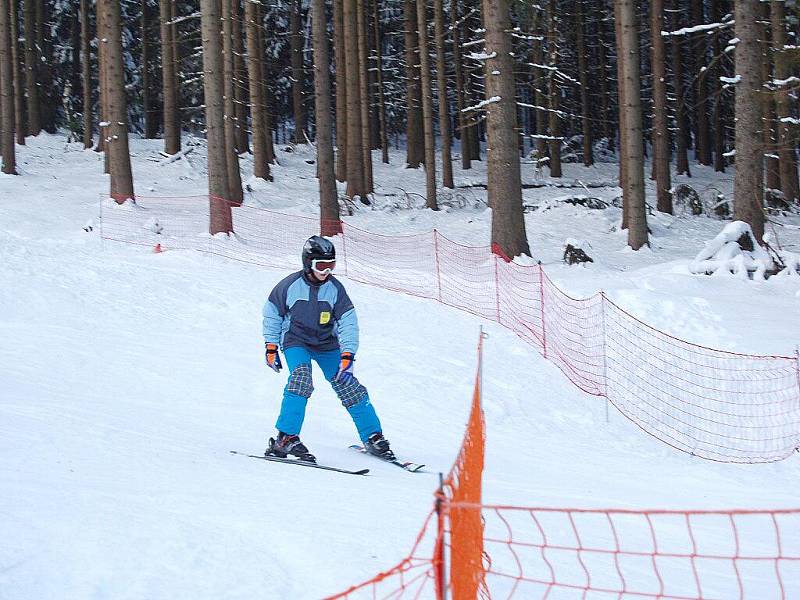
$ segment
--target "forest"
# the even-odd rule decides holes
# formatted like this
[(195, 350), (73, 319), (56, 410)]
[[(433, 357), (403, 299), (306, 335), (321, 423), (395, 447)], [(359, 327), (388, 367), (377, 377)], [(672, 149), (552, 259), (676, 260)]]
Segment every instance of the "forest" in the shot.
[[(61, 130), (104, 155), (112, 199), (135, 199), (128, 135), (163, 139), (163, 156), (180, 159), (189, 138), (207, 143), (211, 233), (232, 231), (231, 209), (246, 199), (239, 164), (244, 153), (253, 155), (253, 175), (270, 181), (278, 144), (314, 144), (320, 193), (320, 227), (323, 234), (338, 233), (341, 212), (354, 202), (368, 204), (374, 191), (373, 160), (389, 161), (389, 147), (404, 149), (407, 169), (425, 169), (425, 206), (437, 211), (437, 196), (454, 187), (453, 161), (468, 171), (474, 161), (486, 161), (488, 202), (492, 210), (492, 243), (508, 256), (530, 254), (522, 214), (520, 162), (533, 163), (552, 178), (560, 178), (564, 162), (618, 162), (624, 227), (634, 251), (648, 244), (647, 211), (673, 212), (672, 174), (689, 175), (696, 164), (722, 172), (735, 167), (734, 196), (718, 207), (724, 216), (747, 222), (760, 242), (769, 209), (795, 209), (800, 201), (797, 158), (800, 18), (796, 0), (544, 0), (540, 2), (503, 0), (138, 0), (0, 0), (0, 145), (3, 173), (16, 174), (15, 147), (31, 136)], [(644, 180), (656, 181), (656, 198), (646, 201)], [(337, 193), (336, 181), (346, 184), (344, 195)]]

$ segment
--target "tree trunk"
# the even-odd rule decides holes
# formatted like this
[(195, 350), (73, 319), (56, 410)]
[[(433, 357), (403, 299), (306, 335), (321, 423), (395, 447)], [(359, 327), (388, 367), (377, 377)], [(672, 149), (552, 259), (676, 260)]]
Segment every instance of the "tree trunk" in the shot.
[[(615, 120), (613, 117), (611, 107), (611, 94), (607, 66), (610, 62), (607, 57), (606, 44), (606, 28), (604, 20), (599, 20), (597, 24), (598, 32), (598, 59), (600, 98), (600, 111), (602, 122), (601, 126), (607, 145), (608, 150), (613, 152), (615, 148), (615, 133), (614, 124)], [(605, 4), (604, 0), (600, 0), (601, 4), (601, 8), (605, 9)]]
[[(710, 78), (713, 83), (713, 94), (714, 100), (712, 112), (713, 150), (714, 169), (718, 172), (725, 172), (725, 135), (722, 115), (723, 111), (723, 92), (720, 77), (723, 73), (720, 63), (721, 52), (720, 33), (716, 30), (712, 36), (712, 53), (716, 60), (711, 72)], [(710, 0), (710, 18), (713, 23), (718, 23), (721, 19), (719, 4), (719, 0)]]
[(485, 51), (489, 58), (485, 62), (487, 107), (486, 111), (488, 142), (487, 188), (489, 205), (492, 209), (492, 244), (507, 256), (530, 255), (525, 228), (522, 204), (520, 165), (517, 149), (517, 118), (514, 71), (514, 62), (510, 53), (512, 49), (510, 34), (511, 29), (509, 0), (482, 0), (485, 30)]
[(354, 201), (357, 196), (364, 202), (367, 197), (363, 171), (364, 163), (363, 159), (360, 91), (360, 77), (358, 49), (358, 25), (357, 0), (343, 0), (343, 27), (345, 42), (345, 60), (347, 80), (347, 182), (346, 195)]
[(160, 0), (160, 20), (162, 63), (163, 115), (165, 152), (170, 155), (177, 154), (181, 149), (180, 119), (178, 113), (178, 103), (175, 46), (175, 25), (171, 23), (174, 16), (174, 0)]
[(263, 16), (261, 3), (256, 5), (256, 12), (258, 27), (258, 34), (257, 38), (258, 48), (258, 55), (261, 68), (262, 93), (263, 105), (261, 108), (264, 120), (264, 131), (266, 158), (268, 164), (274, 164), (275, 160), (275, 153), (273, 139), (273, 121), (271, 111), (271, 95), (269, 83), (272, 77), (272, 69), (266, 54), (264, 37), (262, 32)]
[(36, 47), (36, 17), (35, 0), (25, 0), (24, 7), (25, 59), (26, 83), (27, 113), (28, 135), (36, 136), (41, 132), (40, 106), (38, 80), (38, 65)]
[(644, 189), (644, 166), (643, 153), (641, 91), (639, 40), (636, 18), (636, 0), (614, 0), (618, 7), (619, 26), (621, 35), (618, 45), (618, 60), (621, 60), (623, 79), (619, 84), (623, 92), (624, 101), (620, 103), (620, 122), (626, 133), (622, 147), (626, 166), (625, 199), (628, 214), (628, 245), (636, 251), (648, 243), (648, 238)]
[(418, 44), (419, 46), (416, 7), (416, 0), (404, 0), (404, 34), (406, 73), (406, 101), (407, 117), (406, 121), (407, 143), (407, 151), (406, 168), (418, 168), (424, 159), (424, 147), (423, 130), (418, 59)]
[(652, 75), (653, 83), (653, 101), (654, 155), (657, 203), (657, 209), (662, 212), (672, 214), (671, 182), (670, 167), (670, 143), (667, 118), (666, 67), (665, 43), (662, 34), (664, 20), (664, 0), (653, 0), (651, 6)]
[(316, 129), (317, 169), (320, 187), (320, 230), (322, 235), (336, 235), (342, 231), (340, 220), (337, 189), (334, 168), (332, 133), (330, 63), (329, 56), (325, 0), (312, 0), (311, 11), (313, 33), (315, 109), (316, 115)]
[(14, 91), (14, 105), (15, 123), (16, 143), (20, 145), (25, 145), (25, 93), (22, 74), (20, 67), (19, 40), (18, 4), (17, 0), (11, 0), (10, 21), (10, 41), (12, 68), (12, 72)]
[(549, 66), (547, 78), (548, 82), (548, 94), (549, 150), (550, 158), (549, 165), (551, 178), (562, 178), (561, 152), (561, 140), (559, 109), (560, 91), (555, 75), (558, 59), (557, 0), (550, 0), (548, 7), (548, 60)]
[(360, 73), (358, 91), (360, 95), (361, 125), (361, 136), (363, 167), (363, 172), (365, 191), (368, 195), (374, 191), (373, 181), (373, 174), (371, 150), (372, 144), (370, 128), (370, 113), (369, 106), (370, 102), (368, 62), (367, 57), (369, 52), (366, 22), (367, 11), (363, 0), (357, 0), (357, 24), (358, 50), (358, 65)]
[(224, 67), (222, 53), (220, 30), (221, 17), (219, 0), (200, 0), (203, 59), (205, 110), (208, 150), (208, 168), (210, 215), (210, 233), (232, 232), (231, 206), (227, 200), (228, 190), (227, 163), (224, 124), (224, 110), (223, 87)]
[(762, 241), (764, 230), (763, 193), (763, 159), (762, 134), (760, 125), (761, 115), (761, 100), (759, 96), (762, 83), (760, 79), (761, 65), (761, 49), (759, 45), (759, 35), (761, 28), (758, 22), (761, 17), (758, 0), (734, 0), (735, 35), (739, 40), (735, 52), (736, 73), (735, 122), (736, 171), (734, 182), (734, 218), (749, 223), (758, 241)]
[(80, 0), (81, 40), (81, 58), (83, 114), (83, 141), (85, 150), (91, 148), (93, 144), (92, 88), (91, 69), (91, 49), (90, 45), (92, 37), (90, 32), (89, 13), (89, 0)]
[(456, 105), (458, 113), (457, 124), (458, 130), (456, 136), (460, 141), (460, 146), (462, 162), (462, 169), (466, 170), (471, 168), (471, 154), (468, 147), (468, 134), (466, 130), (467, 120), (463, 111), (466, 108), (464, 99), (465, 93), (464, 76), (464, 72), (461, 49), (461, 27), (458, 6), (458, 0), (451, 0), (451, 29), (453, 36), (453, 57), (456, 85)]
[(294, 128), (293, 143), (302, 144), (306, 143), (307, 127), (307, 116), (305, 104), (305, 93), (303, 47), (302, 16), (302, 0), (291, 0), (289, 5), (290, 13), (290, 45), (291, 61)]
[[(94, 150), (104, 154), (104, 173), (109, 174), (107, 146), (108, 131), (107, 127), (108, 119), (108, 97), (106, 57), (106, 45), (99, 42), (97, 46), (98, 68), (98, 140)], [(104, 19), (100, 17), (96, 2), (95, 4), (96, 18), (96, 36), (97, 40), (101, 40), (105, 37), (104, 26)]]
[(444, 19), (443, 0), (434, 0), (434, 16), (436, 43), (438, 108), (441, 142), (443, 187), (454, 189), (451, 149), (450, 117), (447, 90)]
[(540, 66), (545, 63), (544, 52), (544, 26), (542, 22), (542, 7), (533, 7), (534, 12), (532, 33), (538, 38), (532, 41), (531, 51), (533, 62), (537, 66), (533, 68), (534, 103), (537, 107), (535, 111), (536, 126), (535, 131), (536, 136), (535, 143), (537, 159), (541, 160), (549, 155), (547, 138), (549, 115), (546, 109), (547, 103), (547, 97), (544, 92), (548, 72)]
[(618, 112), (617, 119), (619, 123), (619, 185), (622, 190), (622, 229), (627, 230), (629, 226), (629, 213), (628, 204), (629, 198), (627, 168), (628, 161), (626, 152), (628, 147), (626, 139), (628, 132), (624, 122), (625, 98), (625, 87), (623, 83), (625, 78), (624, 65), (625, 54), (620, 50), (623, 37), (621, 28), (622, 20), (620, 13), (620, 3), (616, 0), (612, 0), (614, 7), (614, 20), (616, 51), (617, 97), (617, 104)]
[(583, 136), (583, 150), (584, 166), (590, 166), (594, 164), (593, 155), (590, 116), (589, 85), (589, 75), (588, 56), (584, 39), (584, 21), (583, 6), (584, 0), (577, 0), (575, 4), (576, 18), (576, 47), (580, 86), (582, 132)]
[[(675, 108), (676, 132), (676, 149), (675, 153), (676, 163), (676, 173), (691, 176), (688, 159), (687, 141), (689, 137), (685, 104), (685, 94), (683, 60), (683, 36), (671, 36), (671, 50), (673, 73), (674, 90), (676, 101)], [(680, 0), (672, 0), (670, 29), (675, 32), (682, 27)]]
[(228, 183), (228, 193), (226, 197), (235, 207), (243, 202), (243, 191), (239, 164), (236, 131), (236, 123), (234, 82), (235, 76), (233, 50), (233, 30), (232, 3), (237, 0), (221, 0), (222, 6), (223, 32), (224, 94), (224, 125)]
[(421, 85), (421, 94), (423, 113), (424, 145), (425, 149), (426, 199), (426, 206), (433, 210), (438, 210), (436, 184), (435, 140), (433, 114), (432, 85), (430, 66), (430, 57), (428, 45), (427, 22), (427, 0), (416, 0), (419, 50)]
[(141, 43), (141, 66), (142, 88), (142, 106), (144, 122), (144, 138), (149, 139), (155, 138), (156, 134), (152, 112), (150, 90), (151, 86), (150, 77), (151, 48), (150, 47), (150, 31), (151, 27), (150, 22), (151, 18), (149, 6), (149, 0), (141, 0), (141, 30), (142, 34)]
[(337, 181), (344, 182), (347, 178), (347, 85), (343, 13), (343, 0), (333, 0), (334, 38), (334, 51), (336, 90), (336, 146), (337, 150), (336, 159), (336, 165)]
[(262, 59), (259, 40), (260, 32), (259, 5), (249, 1), (245, 1), (244, 10), (247, 41), (247, 58), (249, 93), (251, 109), (253, 149), (254, 153), (253, 162), (253, 175), (264, 180), (272, 180), (267, 155), (267, 136), (264, 107)]
[[(792, 127), (788, 121), (792, 116), (791, 107), (792, 101), (787, 83), (776, 87), (775, 97), (777, 143), (779, 162), (780, 188), (788, 202), (800, 201), (800, 190), (798, 190), (798, 169), (795, 152), (796, 139), (792, 134)], [(787, 45), (785, 5), (784, 0), (771, 0), (772, 45), (774, 60), (774, 79), (779, 81), (789, 79), (791, 72), (785, 47)]]
[[(707, 66), (708, 34), (703, 30), (692, 35), (691, 40), (694, 49), (695, 75), (696, 86), (695, 91), (696, 139), (695, 155), (696, 159), (700, 164), (708, 166), (712, 165), (709, 124), (707, 106), (708, 97), (707, 90)], [(705, 24), (705, 20), (703, 8), (703, 0), (691, 0), (691, 9), (693, 25), (700, 25)]]
[(8, 0), (0, 0), (0, 153), (2, 153), (2, 174), (16, 174), (15, 137), (15, 111), (13, 83), (13, 66), (11, 46), (12, 42), (11, 11)]
[(373, 12), (373, 22), (376, 53), (376, 64), (378, 93), (378, 105), (380, 140), (380, 145), (382, 153), (382, 163), (389, 164), (388, 140), (383, 69), (382, 38), (380, 20), (380, 0), (375, 1), (375, 9)]
[(51, 36), (45, 36), (45, 29), (49, 27), (49, 20), (51, 3), (44, 0), (37, 0), (35, 5), (36, 21), (36, 43), (37, 81), (39, 88), (39, 116), (41, 128), (53, 135), (57, 130), (56, 123), (57, 107), (61, 100), (56, 94), (56, 87), (53, 81), (53, 74), (51, 68), (53, 61)]
[[(767, 190), (780, 190), (780, 180), (779, 161), (777, 157), (777, 151), (775, 99), (773, 95), (762, 91), (760, 95), (762, 115), (762, 126), (765, 178), (765, 185)], [(759, 36), (759, 46), (761, 51), (760, 76), (762, 82), (769, 82), (772, 78), (770, 47), (768, 41), (770, 37), (770, 7), (768, 3), (763, 2), (760, 4), (761, 14)]]
[(247, 85), (247, 75), (244, 63), (244, 44), (242, 26), (243, 17), (241, 4), (241, 0), (232, 0), (233, 31), (232, 35), (233, 39), (234, 72), (235, 73), (234, 86), (235, 118), (236, 145), (237, 151), (241, 154), (249, 152), (249, 140), (247, 122), (247, 112), (249, 91)]
[(109, 159), (110, 183), (110, 197), (121, 203), (128, 199), (135, 199), (128, 139), (128, 115), (122, 42), (120, 3), (115, 0), (101, 0), (98, 4), (98, 13), (104, 21), (103, 30), (105, 41), (103, 42), (106, 60), (106, 73), (108, 89), (108, 104), (107, 151)]

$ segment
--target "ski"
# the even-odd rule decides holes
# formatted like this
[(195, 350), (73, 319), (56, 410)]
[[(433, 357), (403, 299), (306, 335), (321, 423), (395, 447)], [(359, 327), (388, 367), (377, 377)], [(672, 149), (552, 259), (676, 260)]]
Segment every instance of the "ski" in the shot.
[(355, 475), (368, 475), (369, 469), (352, 470), (321, 464), (302, 461), (297, 459), (283, 458), (273, 456), (255, 455), (239, 452), (232, 449), (231, 454), (239, 455), (267, 461), (276, 462), (314, 468), (348, 474)]
[(379, 456), (370, 453), (361, 445), (355, 444), (348, 446), (352, 449), (373, 457), (384, 462), (395, 465), (407, 471), (415, 473), (421, 471), (425, 465), (411, 462), (403, 461), (396, 458), (392, 460), (385, 459)]

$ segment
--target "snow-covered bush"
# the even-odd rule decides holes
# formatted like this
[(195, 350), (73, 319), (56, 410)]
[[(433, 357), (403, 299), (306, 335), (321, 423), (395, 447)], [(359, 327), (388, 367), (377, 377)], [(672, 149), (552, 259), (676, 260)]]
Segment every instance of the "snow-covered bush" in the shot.
[(695, 216), (704, 214), (704, 206), (699, 194), (692, 186), (682, 183), (674, 187), (670, 190), (673, 200), (673, 204), (677, 212), (689, 213)]
[(616, 163), (618, 159), (616, 153), (609, 148), (609, 139), (604, 137), (597, 141), (595, 143), (593, 147), (593, 157), (596, 163)]
[(758, 244), (750, 227), (747, 223), (740, 221), (735, 221), (726, 225), (723, 229), (714, 239), (707, 243), (703, 249), (689, 265), (689, 270), (696, 274), (732, 274), (743, 278), (764, 279), (768, 272), (774, 271), (774, 263), (768, 252)]

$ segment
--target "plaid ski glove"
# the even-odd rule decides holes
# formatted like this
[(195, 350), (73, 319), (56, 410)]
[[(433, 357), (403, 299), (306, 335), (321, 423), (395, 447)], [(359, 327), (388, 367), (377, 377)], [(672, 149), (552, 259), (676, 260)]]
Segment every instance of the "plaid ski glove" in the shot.
[(350, 382), (353, 378), (353, 370), (355, 358), (354, 354), (351, 352), (343, 352), (341, 355), (340, 365), (338, 370), (332, 381), (345, 384)]
[(278, 353), (278, 345), (271, 343), (266, 343), (265, 357), (267, 366), (277, 373), (282, 369), (282, 363), (280, 357)]

